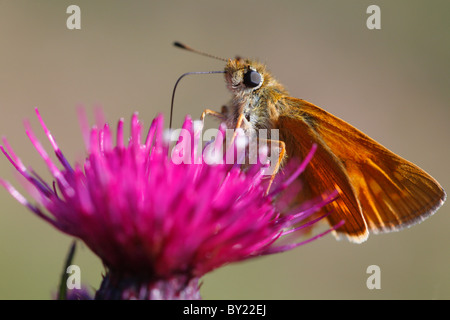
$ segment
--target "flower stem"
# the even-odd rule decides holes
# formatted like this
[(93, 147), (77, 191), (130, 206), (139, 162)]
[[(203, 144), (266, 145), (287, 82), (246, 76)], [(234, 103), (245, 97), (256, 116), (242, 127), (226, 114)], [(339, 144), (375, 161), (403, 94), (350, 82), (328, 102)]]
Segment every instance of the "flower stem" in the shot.
[(155, 279), (143, 278), (131, 275), (116, 274), (112, 272), (108, 272), (104, 278), (100, 287), (95, 296), (95, 300), (132, 300), (136, 299), (141, 300), (201, 300), (199, 289), (199, 279), (187, 277), (186, 275), (177, 275), (167, 279)]

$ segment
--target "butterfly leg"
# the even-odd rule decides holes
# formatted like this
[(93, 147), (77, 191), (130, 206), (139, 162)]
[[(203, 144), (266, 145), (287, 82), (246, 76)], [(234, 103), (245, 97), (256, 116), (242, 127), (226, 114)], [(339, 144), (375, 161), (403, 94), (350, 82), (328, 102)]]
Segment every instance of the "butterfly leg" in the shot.
[[(229, 109), (225, 106), (222, 107), (222, 112), (220, 113), (210, 109), (205, 109), (202, 114), (200, 118), (200, 120), (204, 122), (204, 118), (208, 115), (211, 115), (223, 121), (225, 121), (227, 117), (226, 115)], [(232, 138), (229, 145), (233, 145), (236, 137), (237, 133), (236, 129), (241, 127), (244, 118), (244, 114), (240, 114), (237, 120), (236, 124)]]
[(278, 159), (270, 179), (268, 186), (266, 190), (266, 195), (268, 194), (275, 177), (279, 170), (282, 162), (286, 154), (286, 147), (284, 142), (279, 140), (263, 139), (259, 139), (260, 143), (262, 141), (268, 142), (271, 147), (272, 143), (277, 144), (278, 144), (279, 152)]
[(223, 121), (225, 120), (225, 117), (223, 113), (220, 113), (210, 109), (205, 109), (202, 113), (200, 119), (200, 120), (204, 122), (204, 120), (207, 115), (211, 115)]
[[(286, 154), (286, 147), (284, 142), (279, 140), (263, 139), (259, 139), (259, 141), (264, 141), (270, 143), (271, 146), (273, 144), (271, 143), (278, 144), (279, 151), (280, 149), (278, 159), (273, 172), (270, 179), (266, 192), (266, 196), (268, 194), (271, 186), (277, 173)], [(241, 127), (244, 117), (244, 113), (240, 114), (236, 123), (235, 130), (231, 141), (231, 145), (233, 145), (235, 139), (237, 134), (236, 129)]]
[[(286, 147), (284, 142), (279, 140), (261, 139), (259, 141), (264, 141), (270, 143), (278, 144), (278, 147), (280, 150), (277, 163), (276, 164), (273, 172), (270, 179), (269, 184), (265, 193), (268, 194), (271, 186), (284, 158), (286, 153)], [(224, 106), (221, 113), (215, 111), (210, 109), (205, 109), (201, 115), (200, 120), (203, 121), (207, 115), (211, 115), (223, 121), (227, 120), (226, 119), (227, 107)], [(244, 118), (244, 114), (240, 114), (237, 120), (234, 133), (231, 140), (230, 145), (233, 145), (237, 135), (236, 129), (241, 127)]]
[(231, 141), (230, 145), (233, 145), (236, 137), (237, 136), (237, 132), (236, 129), (240, 128), (242, 124), (244, 118), (244, 114), (242, 114), (244, 113), (240, 114), (237, 120), (235, 128)]

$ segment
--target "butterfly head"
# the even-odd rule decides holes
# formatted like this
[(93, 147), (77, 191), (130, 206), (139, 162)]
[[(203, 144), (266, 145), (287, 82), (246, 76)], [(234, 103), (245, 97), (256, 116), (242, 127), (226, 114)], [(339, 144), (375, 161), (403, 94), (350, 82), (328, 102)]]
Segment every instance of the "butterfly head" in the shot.
[(227, 64), (225, 68), (225, 77), (229, 90), (234, 93), (240, 93), (247, 94), (255, 91), (261, 88), (264, 82), (265, 78), (266, 71), (264, 65), (260, 63), (246, 59), (238, 57), (235, 59), (230, 59)]
[(283, 86), (278, 83), (266, 69), (266, 65), (255, 60), (245, 59), (238, 57), (234, 59), (229, 59), (225, 67), (225, 77), (228, 89), (232, 92), (232, 94), (242, 98), (250, 95), (257, 96), (262, 94), (266, 95), (271, 93), (273, 89), (273, 93), (287, 94), (287, 93)]

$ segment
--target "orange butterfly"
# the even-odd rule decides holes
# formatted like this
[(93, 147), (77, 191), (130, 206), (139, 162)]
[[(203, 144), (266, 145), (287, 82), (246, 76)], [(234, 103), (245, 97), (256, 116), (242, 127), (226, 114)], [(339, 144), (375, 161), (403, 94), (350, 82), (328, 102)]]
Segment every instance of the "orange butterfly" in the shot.
[[(370, 232), (376, 233), (395, 231), (419, 223), (434, 213), (445, 201), (446, 193), (436, 180), (417, 166), (395, 154), (352, 126), (322, 109), (304, 100), (290, 97), (285, 89), (266, 69), (264, 64), (254, 61), (237, 57), (236, 59), (221, 59), (227, 62), (224, 73), (227, 85), (232, 94), (231, 103), (220, 113), (206, 109), (202, 116), (211, 114), (225, 121), (228, 127), (233, 128), (241, 127), (245, 130), (279, 129), (280, 145), (285, 150), (287, 157), (296, 157), (303, 159), (311, 148), (313, 144), (317, 144), (317, 150), (302, 176), (305, 181), (301, 196), (315, 197), (334, 190), (338, 190), (339, 198), (330, 204), (333, 212), (328, 218), (330, 224), (334, 225), (344, 219), (345, 224), (336, 231), (345, 235), (352, 241), (359, 243), (366, 240)], [(175, 43), (179, 47), (205, 55), (214, 57), (181, 44)]]

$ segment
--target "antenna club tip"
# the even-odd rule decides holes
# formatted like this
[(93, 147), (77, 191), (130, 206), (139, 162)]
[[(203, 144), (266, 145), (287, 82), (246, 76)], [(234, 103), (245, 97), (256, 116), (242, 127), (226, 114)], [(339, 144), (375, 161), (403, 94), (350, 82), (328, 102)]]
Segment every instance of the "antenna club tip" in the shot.
[(174, 46), (185, 49), (187, 48), (187, 46), (177, 41), (176, 40), (173, 44)]
[(204, 52), (199, 51), (188, 46), (177, 41), (176, 41), (172, 44), (175, 46), (192, 52), (205, 56), (223, 61), (228, 62), (228, 59), (221, 58)]

